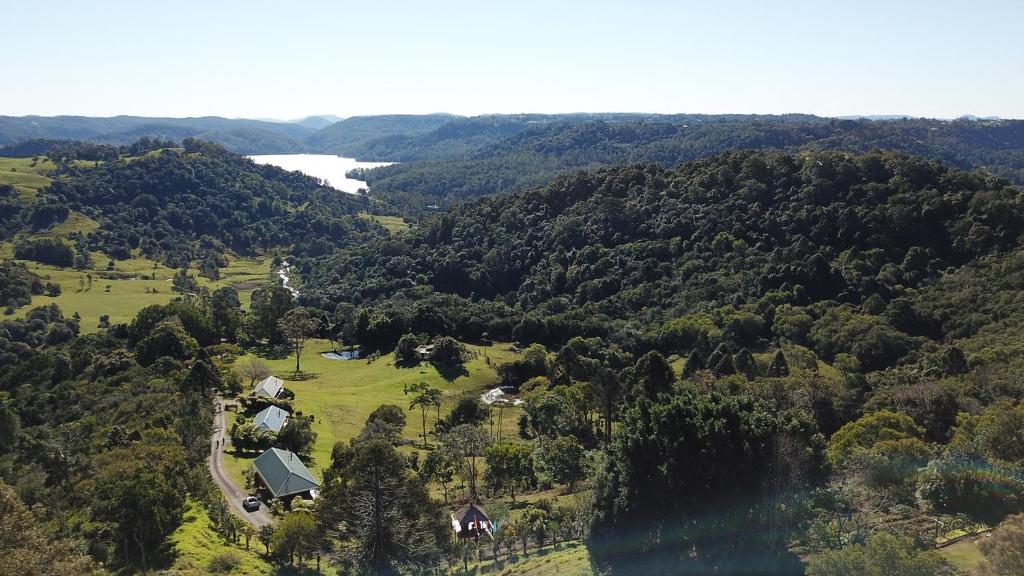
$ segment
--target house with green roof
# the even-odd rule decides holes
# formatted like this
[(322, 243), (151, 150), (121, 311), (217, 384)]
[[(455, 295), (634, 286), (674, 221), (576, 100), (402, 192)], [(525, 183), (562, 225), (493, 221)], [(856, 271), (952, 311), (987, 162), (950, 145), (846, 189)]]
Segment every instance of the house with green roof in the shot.
[(271, 448), (252, 461), (255, 469), (257, 490), (277, 499), (288, 500), (296, 496), (313, 499), (319, 491), (320, 484), (308, 470), (297, 455), (289, 451)]

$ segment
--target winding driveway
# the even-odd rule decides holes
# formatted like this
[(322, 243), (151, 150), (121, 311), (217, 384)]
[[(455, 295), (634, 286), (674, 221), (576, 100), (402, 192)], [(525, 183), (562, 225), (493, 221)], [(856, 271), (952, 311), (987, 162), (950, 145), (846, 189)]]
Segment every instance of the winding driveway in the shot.
[(222, 466), (222, 456), (223, 446), (226, 442), (226, 420), (223, 400), (218, 397), (216, 405), (217, 406), (211, 443), (211, 450), (208, 465), (213, 480), (217, 484), (227, 501), (231, 510), (238, 516), (258, 529), (263, 526), (272, 524), (271, 520), (264, 507), (254, 512), (248, 512), (242, 506), (241, 500), (248, 495), (246, 491), (237, 485), (227, 474)]

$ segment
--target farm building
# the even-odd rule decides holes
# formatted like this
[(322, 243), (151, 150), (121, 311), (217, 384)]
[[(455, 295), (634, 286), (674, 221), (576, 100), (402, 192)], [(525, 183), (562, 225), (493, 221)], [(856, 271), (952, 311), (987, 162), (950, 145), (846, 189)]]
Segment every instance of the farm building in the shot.
[(257, 414), (253, 420), (253, 425), (256, 430), (262, 432), (272, 432), (276, 433), (280, 431), (286, 423), (289, 416), (288, 412), (276, 406), (269, 406)]
[(272, 498), (288, 500), (296, 496), (313, 499), (317, 495), (320, 485), (301, 461), (298, 455), (288, 451), (275, 448), (271, 448), (255, 459), (253, 465), (255, 469), (257, 490), (264, 493)]
[(275, 376), (269, 376), (257, 384), (253, 392), (254, 396), (260, 396), (272, 398), (276, 398), (280, 393), (283, 388), (283, 381)]
[(492, 522), (483, 509), (473, 503), (470, 503), (456, 511), (451, 516), (452, 526), (457, 538), (462, 539), (471, 539), (478, 540), (482, 534), (492, 537), (493, 527)]

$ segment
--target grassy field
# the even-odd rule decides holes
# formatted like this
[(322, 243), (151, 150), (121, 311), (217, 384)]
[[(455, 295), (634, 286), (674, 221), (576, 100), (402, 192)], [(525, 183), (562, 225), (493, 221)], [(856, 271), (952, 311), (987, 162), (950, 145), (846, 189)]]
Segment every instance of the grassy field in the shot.
[(506, 558), (497, 562), (486, 560), (480, 563), (470, 562), (468, 574), (475, 575), (490, 574), (504, 576), (591, 576), (595, 574), (591, 566), (589, 555), (585, 546), (579, 542), (569, 542), (537, 550), (533, 548), (528, 555), (519, 555), (514, 562)]
[[(121, 261), (114, 261), (115, 270), (106, 270), (109, 259), (101, 254), (94, 254), (95, 268), (82, 271), (23, 261), (31, 271), (42, 277), (45, 282), (59, 283), (63, 292), (58, 297), (34, 296), (30, 305), (16, 309), (14, 317), (22, 317), (34, 307), (56, 303), (67, 317), (77, 312), (81, 317), (81, 331), (86, 334), (98, 330), (100, 315), (109, 315), (111, 323), (130, 322), (139, 310), (148, 305), (168, 303), (176, 294), (171, 291), (171, 280), (176, 270), (142, 257)], [(243, 306), (248, 306), (252, 291), (259, 286), (269, 283), (270, 258), (257, 259), (235, 259), (230, 261), (228, 267), (221, 270), (221, 279), (215, 282), (198, 276), (199, 283), (212, 289), (224, 286), (236, 286)], [(0, 244), (0, 258), (11, 257), (13, 248), (11, 243)], [(93, 277), (91, 288), (82, 285), (88, 274)]]
[(391, 233), (394, 234), (400, 233), (409, 230), (410, 226), (403, 218), (394, 216), (387, 216), (373, 215), (366, 212), (363, 212), (359, 214), (362, 218), (378, 222), (380, 224)]
[[(303, 379), (293, 379), (294, 355), (281, 359), (260, 358), (273, 369), (274, 374), (286, 381), (286, 387), (295, 392), (294, 408), (304, 414), (314, 416), (313, 428), (318, 435), (309, 466), (315, 473), (329, 464), (331, 449), (336, 441), (350, 439), (360, 432), (368, 415), (381, 404), (396, 404), (406, 409), (410, 400), (403, 392), (406, 385), (422, 381), (443, 391), (442, 417), (450, 410), (457, 398), (466, 393), (477, 393), (495, 386), (498, 378), (488, 361), (497, 364), (511, 359), (517, 355), (507, 350), (508, 344), (497, 344), (487, 347), (467, 346), (476, 356), (466, 363), (463, 373), (444, 375), (427, 362), (414, 367), (396, 367), (391, 353), (374, 360), (332, 360), (322, 357), (321, 353), (332, 350), (334, 344), (325, 340), (310, 341), (302, 358)], [(408, 424), (404, 430), (404, 437), (421, 443), (422, 423), (419, 409), (406, 411)], [(516, 437), (520, 408), (507, 408), (502, 415), (502, 436), (511, 438)], [(239, 482), (242, 478), (242, 469), (249, 464), (250, 458), (237, 458), (230, 452), (225, 452), (225, 468)], [(432, 428), (437, 413), (432, 409), (427, 416), (428, 433)], [(406, 447), (410, 452), (419, 448)], [(431, 444), (437, 440), (430, 436)], [(245, 356), (237, 361), (245, 362)]]
[(236, 546), (228, 543), (218, 534), (212, 530), (209, 518), (204, 508), (196, 502), (189, 500), (187, 504), (183, 523), (170, 538), (174, 558), (173, 571), (183, 576), (207, 574), (210, 562), (216, 555), (233, 552), (242, 560), (230, 573), (241, 576), (261, 576), (274, 573), (274, 566), (267, 562), (256, 552), (261, 546), (254, 538), (250, 545), (250, 550), (245, 550), (244, 546)]
[(36, 163), (30, 158), (8, 158), (0, 157), (0, 184), (9, 184), (14, 186), (24, 200), (29, 201), (33, 199), (39, 189), (49, 184), (52, 180), (47, 174), (56, 167), (53, 163), (47, 160), (41, 159)]
[[(23, 261), (31, 271), (42, 277), (44, 281), (60, 284), (62, 292), (58, 297), (34, 296), (31, 304), (16, 310), (13, 317), (21, 317), (34, 307), (56, 303), (67, 317), (77, 313), (82, 317), (81, 329), (84, 334), (98, 330), (100, 315), (109, 315), (111, 323), (128, 322), (145, 306), (168, 303), (175, 295), (171, 290), (171, 279), (176, 271), (138, 255), (130, 260), (113, 261), (114, 269), (107, 269), (110, 258), (101, 253), (92, 253), (94, 267), (82, 271)], [(199, 277), (200, 284), (213, 289), (225, 286), (236, 286), (243, 306), (247, 306), (253, 289), (269, 282), (270, 257), (231, 259), (227, 268), (221, 270), (221, 280), (215, 281)], [(13, 184), (25, 203), (31, 202), (38, 190), (51, 182), (49, 174), (56, 166), (44, 158), (36, 162), (29, 158), (0, 158), (0, 184)], [(72, 211), (65, 221), (51, 228), (31, 235), (35, 238), (66, 238), (73, 233), (87, 233), (98, 229), (101, 224), (83, 214)], [(13, 259), (14, 246), (29, 235), (23, 231), (0, 245), (0, 259)], [(86, 283), (89, 275), (93, 277), (91, 287)]]

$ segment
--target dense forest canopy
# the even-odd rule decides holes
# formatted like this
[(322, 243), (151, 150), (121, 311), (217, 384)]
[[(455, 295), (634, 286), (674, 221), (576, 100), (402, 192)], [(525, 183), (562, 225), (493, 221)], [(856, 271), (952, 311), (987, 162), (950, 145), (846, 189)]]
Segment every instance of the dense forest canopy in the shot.
[[(421, 147), (418, 160), (361, 172), (376, 194), (392, 197), (412, 211), (430, 203), (445, 207), (458, 200), (546, 184), (556, 174), (608, 165), (636, 162), (654, 162), (666, 167), (736, 149), (840, 150), (863, 154), (875, 148), (903, 151), (965, 169), (983, 168), (1019, 183), (1024, 181), (1024, 122), (1020, 121), (836, 120), (797, 116), (738, 118), (727, 117), (663, 118), (614, 122), (605, 120), (548, 122), (528, 126), (513, 136), (461, 154), (452, 153), (430, 159)], [(441, 150), (457, 150), (449, 143), (444, 143)]]
[[(651, 348), (673, 321), (705, 312), (727, 325), (735, 317), (742, 345), (783, 337), (816, 344), (821, 357), (832, 358), (837, 352), (824, 325), (856, 318), (870, 334), (895, 338), (881, 357), (866, 348), (860, 356), (872, 369), (888, 366), (920, 347), (922, 335), (941, 341), (945, 332), (940, 322), (912, 320), (927, 300), (920, 293), (962, 266), (1015, 249), (1021, 230), (1019, 191), (998, 178), (946, 168), (938, 164), (900, 154), (786, 153), (735, 152), (668, 170), (647, 164), (565, 176), (547, 187), (463, 205), (432, 219), (416, 232), (343, 251), (323, 262), (307, 260), (300, 263), (311, 296), (321, 305), (355, 304), (390, 312), (399, 324), (412, 321), (399, 303), (406, 299), (449, 302), (433, 314), (445, 317), (438, 324), (460, 326), (468, 337), (490, 336), (558, 344), (574, 336), (614, 336), (632, 347)], [(789, 335), (778, 311), (821, 324), (820, 330)], [(683, 352), (673, 343), (664, 352)]]
[[(298, 254), (328, 254), (332, 249), (381, 233), (380, 228), (356, 215), (367, 206), (362, 200), (327, 187), (314, 178), (268, 165), (258, 165), (215, 144), (187, 139), (180, 149), (170, 142), (146, 139), (122, 148), (66, 144), (51, 147), (52, 158), (61, 166), (52, 184), (41, 191), (32, 206), (21, 205), (15, 215), (28, 225), (42, 221), (47, 227), (67, 217), (69, 208), (99, 221), (101, 229), (78, 237), (78, 252), (101, 251), (116, 259), (128, 259), (137, 248), (145, 256), (179, 267), (193, 261), (207, 260), (213, 268), (222, 265), (226, 250), (245, 255), (264, 253), (275, 248), (287, 248)], [(55, 263), (69, 267), (75, 260), (72, 256)], [(28, 257), (40, 261), (53, 260)]]

